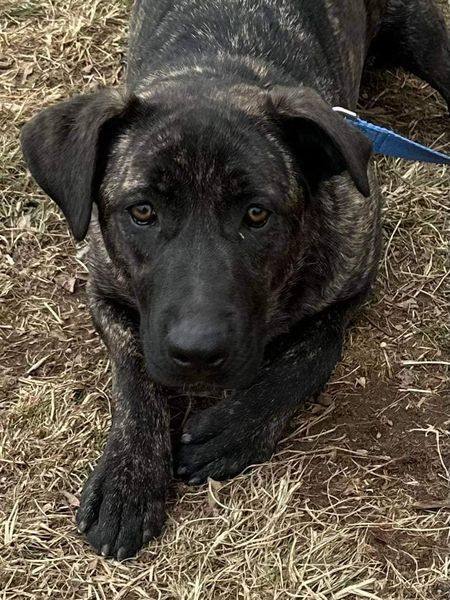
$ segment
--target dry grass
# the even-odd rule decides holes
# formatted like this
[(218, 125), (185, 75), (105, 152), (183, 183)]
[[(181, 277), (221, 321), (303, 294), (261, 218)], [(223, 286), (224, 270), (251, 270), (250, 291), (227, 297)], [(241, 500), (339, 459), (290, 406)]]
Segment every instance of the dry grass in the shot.
[[(376, 161), (386, 200), (385, 217), (386, 249), (376, 297), (361, 315), (348, 340), (346, 357), (321, 400), (298, 417), (293, 431), (272, 461), (220, 487), (214, 484), (196, 489), (176, 485), (165, 536), (130, 563), (119, 564), (96, 557), (75, 530), (74, 515), (81, 486), (102, 448), (109, 420), (109, 375), (106, 355), (90, 324), (84, 302), (85, 270), (81, 247), (76, 249), (58, 212), (26, 176), (17, 143), (18, 129), (38, 108), (99, 83), (116, 83), (122, 62), (128, 6), (118, 0), (3, 0), (1, 29), (4, 54), (0, 61), (2, 99), (1, 134), (0, 245), (0, 334), (3, 340), (1, 361), (0, 598), (5, 599), (225, 599), (283, 599), (348, 600), (360, 598), (400, 600), (450, 598), (450, 404), (446, 365), (448, 266), (446, 259), (446, 232), (450, 181), (448, 169), (384, 159)], [(448, 122), (443, 103), (427, 86), (402, 74), (370, 77), (363, 103), (368, 116), (448, 151)]]

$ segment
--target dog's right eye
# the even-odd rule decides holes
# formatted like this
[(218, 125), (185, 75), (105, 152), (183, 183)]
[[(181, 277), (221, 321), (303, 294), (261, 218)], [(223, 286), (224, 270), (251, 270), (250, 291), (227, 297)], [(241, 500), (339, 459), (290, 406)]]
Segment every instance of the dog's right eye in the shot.
[(152, 224), (156, 221), (157, 217), (152, 205), (149, 203), (142, 203), (144, 204), (133, 205), (129, 210), (131, 216), (134, 222), (139, 225), (148, 225)]
[(262, 228), (266, 224), (270, 217), (270, 211), (261, 206), (257, 205), (251, 205), (248, 209), (246, 214), (244, 218), (244, 222), (247, 227), (254, 228)]

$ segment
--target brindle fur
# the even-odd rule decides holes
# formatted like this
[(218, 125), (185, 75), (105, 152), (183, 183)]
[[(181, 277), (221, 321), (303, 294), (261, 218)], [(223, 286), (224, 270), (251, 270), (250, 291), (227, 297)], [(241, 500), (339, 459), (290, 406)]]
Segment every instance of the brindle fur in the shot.
[[(450, 49), (443, 19), (432, 0), (193, 0), (188, 1), (136, 0), (132, 17), (126, 88), (123, 92), (104, 90), (63, 103), (40, 114), (23, 129), (22, 144), (32, 175), (64, 211), (75, 237), (83, 238), (90, 223), (89, 283), (88, 294), (93, 320), (111, 355), (116, 410), (105, 451), (83, 491), (76, 522), (97, 551), (123, 560), (161, 532), (172, 465), (166, 385), (198, 384), (196, 377), (178, 372), (166, 357), (167, 336), (173, 324), (189, 317), (193, 326), (213, 310), (215, 322), (230, 321), (233, 332), (225, 369), (204, 378), (204, 385), (230, 389), (226, 398), (187, 421), (175, 461), (178, 473), (193, 483), (235, 475), (249, 465), (269, 458), (296, 407), (322, 390), (341, 355), (344, 332), (354, 310), (368, 293), (376, 272), (380, 249), (380, 196), (368, 162), (368, 143), (331, 111), (330, 104), (354, 109), (366, 59), (383, 64), (389, 56), (436, 87), (450, 104)], [(135, 241), (137, 234), (122, 223), (124, 200), (149, 183), (147, 167), (167, 152), (169, 157), (152, 181), (153, 194), (167, 195), (161, 211), (172, 211), (163, 242)], [(231, 199), (243, 194), (243, 181), (234, 157), (252, 180), (253, 189), (272, 197), (279, 229), (265, 237), (230, 229)]]

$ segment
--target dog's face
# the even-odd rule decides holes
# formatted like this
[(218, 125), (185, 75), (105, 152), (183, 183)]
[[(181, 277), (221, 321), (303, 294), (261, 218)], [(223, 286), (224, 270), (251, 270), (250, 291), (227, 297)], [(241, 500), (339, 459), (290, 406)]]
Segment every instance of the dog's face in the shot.
[(307, 213), (322, 180), (348, 169), (361, 191), (368, 194), (366, 173), (370, 147), (361, 136), (342, 121), (319, 97), (309, 90), (291, 97), (284, 91), (269, 97), (259, 92), (243, 107), (230, 98), (186, 101), (186, 93), (153, 98), (149, 101), (123, 100), (108, 91), (75, 99), (43, 112), (25, 127), (22, 144), (31, 170), (40, 185), (62, 208), (76, 237), (81, 239), (87, 231), (93, 200), (97, 203), (100, 223), (109, 255), (131, 284), (140, 319), (140, 332), (148, 371), (155, 380), (171, 386), (202, 381), (229, 388), (248, 385), (255, 377), (282, 300), (283, 287), (308, 245)]
[(245, 384), (254, 377), (263, 352), (271, 300), (283, 279), (291, 258), (287, 251), (293, 239), (297, 239), (302, 215), (302, 195), (296, 184), (291, 165), (280, 147), (259, 132), (252, 119), (237, 111), (224, 111), (204, 106), (192, 109), (163, 111), (157, 107), (135, 113), (129, 124), (124, 126), (113, 144), (100, 194), (99, 215), (107, 246), (130, 277), (141, 317), (141, 334), (149, 371), (156, 380), (176, 384), (204, 379), (226, 386)]

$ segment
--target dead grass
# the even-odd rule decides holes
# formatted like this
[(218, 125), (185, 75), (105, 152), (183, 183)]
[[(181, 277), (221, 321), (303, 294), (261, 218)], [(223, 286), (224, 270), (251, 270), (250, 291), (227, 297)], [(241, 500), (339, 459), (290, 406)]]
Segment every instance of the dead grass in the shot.
[[(346, 600), (359, 599), (426, 600), (450, 598), (450, 397), (446, 366), (449, 362), (447, 233), (450, 184), (448, 169), (383, 159), (376, 162), (386, 201), (385, 216), (386, 249), (376, 297), (363, 313), (348, 339), (346, 357), (318, 405), (307, 407), (272, 461), (222, 486), (214, 484), (196, 489), (175, 485), (167, 529), (161, 540), (148, 547), (137, 559), (123, 565), (98, 558), (75, 531), (74, 515), (81, 486), (102, 448), (109, 420), (109, 378), (106, 354), (93, 331), (84, 303), (85, 271), (82, 246), (75, 248), (59, 213), (26, 176), (17, 143), (18, 129), (38, 108), (100, 83), (115, 84), (121, 72), (128, 4), (115, 0), (2, 0), (1, 21), (3, 56), (0, 60), (1, 91), (0, 250), (0, 334), (2, 338), (1, 379), (0, 462), (0, 599), (204, 599), (283, 599)], [(448, 121), (442, 101), (425, 85), (402, 74), (370, 77), (362, 100), (366, 115), (449, 152)]]

